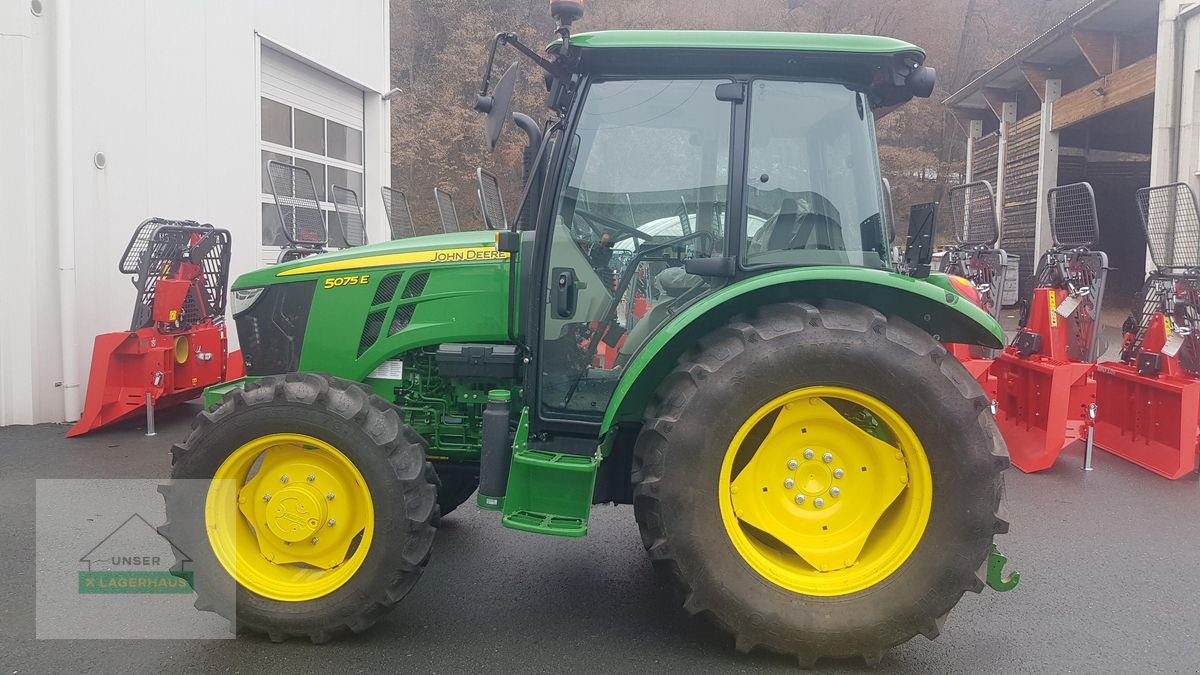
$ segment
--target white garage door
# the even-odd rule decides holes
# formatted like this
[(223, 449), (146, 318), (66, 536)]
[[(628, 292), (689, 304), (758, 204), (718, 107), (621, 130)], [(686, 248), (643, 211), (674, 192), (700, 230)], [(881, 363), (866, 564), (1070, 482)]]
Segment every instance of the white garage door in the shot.
[(311, 174), (328, 224), (331, 247), (336, 248), (346, 245), (334, 212), (330, 187), (336, 185), (351, 188), (364, 208), (363, 91), (270, 48), (263, 47), (261, 52), (260, 79), (260, 97), (262, 259), (264, 263), (273, 263), (286, 242), (271, 192), (266, 166), (269, 159), (304, 167)]

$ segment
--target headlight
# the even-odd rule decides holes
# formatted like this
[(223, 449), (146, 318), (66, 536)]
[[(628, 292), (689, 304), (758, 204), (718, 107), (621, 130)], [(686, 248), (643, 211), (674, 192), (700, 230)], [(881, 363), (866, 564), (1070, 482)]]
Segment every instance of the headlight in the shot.
[(231, 300), (231, 307), (232, 315), (236, 317), (241, 314), (250, 309), (263, 293), (265, 286), (256, 288), (233, 290)]

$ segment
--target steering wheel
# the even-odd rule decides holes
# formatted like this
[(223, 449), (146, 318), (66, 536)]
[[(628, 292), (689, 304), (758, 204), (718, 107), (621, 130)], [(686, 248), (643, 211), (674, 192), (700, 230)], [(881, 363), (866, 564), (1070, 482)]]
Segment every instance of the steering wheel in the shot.
[(605, 233), (601, 228), (602, 227), (621, 232), (627, 235), (613, 240), (614, 243), (629, 237), (644, 239), (649, 239), (651, 236), (633, 227), (619, 221), (577, 208), (573, 213), (577, 216), (581, 216), (588, 226), (598, 237), (602, 237)]

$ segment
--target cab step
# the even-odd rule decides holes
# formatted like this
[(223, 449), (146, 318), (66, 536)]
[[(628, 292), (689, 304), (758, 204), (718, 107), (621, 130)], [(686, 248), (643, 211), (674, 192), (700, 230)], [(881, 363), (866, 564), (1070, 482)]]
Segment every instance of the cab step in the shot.
[(598, 455), (585, 456), (532, 449), (521, 449), (514, 452), (504, 501), (502, 522), (505, 527), (522, 531), (553, 536), (580, 537), (586, 535), (599, 459)]

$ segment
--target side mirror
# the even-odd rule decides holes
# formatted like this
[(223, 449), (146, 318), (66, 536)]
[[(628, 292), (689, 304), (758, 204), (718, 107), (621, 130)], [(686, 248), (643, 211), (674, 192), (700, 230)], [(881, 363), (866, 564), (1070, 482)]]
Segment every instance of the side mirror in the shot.
[(936, 70), (928, 66), (918, 66), (908, 77), (906, 83), (909, 90), (913, 96), (923, 98), (929, 98), (933, 93), (936, 82)]
[(485, 122), (485, 138), (489, 150), (494, 150), (506, 119), (511, 109), (518, 73), (518, 65), (515, 61), (505, 72), (498, 82), (491, 95), (477, 95), (474, 109), (487, 115)]
[(938, 206), (937, 201), (921, 204), (912, 205), (910, 212), (910, 219), (904, 256), (904, 263), (909, 275), (918, 278), (923, 278), (929, 275), (932, 263), (936, 217)]

